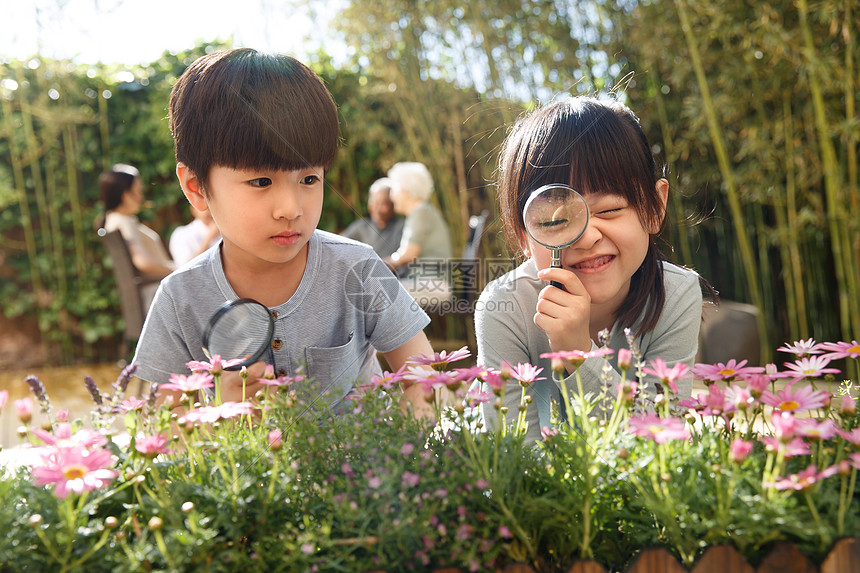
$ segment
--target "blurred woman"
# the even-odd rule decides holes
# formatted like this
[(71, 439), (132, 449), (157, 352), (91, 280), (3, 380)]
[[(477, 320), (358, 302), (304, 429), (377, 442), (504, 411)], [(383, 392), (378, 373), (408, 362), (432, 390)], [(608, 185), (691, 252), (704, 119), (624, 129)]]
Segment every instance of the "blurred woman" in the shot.
[[(109, 170), (102, 173), (98, 180), (101, 198), (105, 212), (99, 226), (108, 232), (119, 230), (126, 242), (134, 265), (145, 279), (162, 279), (177, 268), (169, 255), (160, 237), (156, 232), (140, 222), (137, 216), (144, 201), (142, 181), (139, 172), (135, 167), (125, 164), (116, 164)], [(159, 283), (154, 282), (143, 287), (142, 295), (144, 307), (148, 308)]]

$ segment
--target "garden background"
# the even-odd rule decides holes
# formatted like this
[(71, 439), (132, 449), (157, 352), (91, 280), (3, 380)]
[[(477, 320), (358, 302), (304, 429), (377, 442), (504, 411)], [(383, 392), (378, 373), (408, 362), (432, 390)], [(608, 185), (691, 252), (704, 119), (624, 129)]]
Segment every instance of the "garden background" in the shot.
[[(428, 164), (436, 182), (436, 201), (448, 220), (457, 249), (464, 244), (469, 214), (492, 211), (481, 254), (489, 260), (513, 256), (502, 242), (493, 184), (498, 147), (512, 122), (532, 105), (566, 94), (617, 92), (639, 115), (656, 153), (666, 161), (672, 191), (666, 253), (673, 261), (696, 268), (725, 298), (752, 303), (760, 309), (761, 355), (768, 362), (779, 342), (810, 337), (820, 340), (852, 340), (860, 329), (860, 199), (857, 152), (860, 129), (857, 114), (859, 7), (851, 0), (779, 0), (767, 3), (663, 1), (466, 0), (461, 2), (345, 1), (330, 30), (347, 48), (344, 62), (318, 51), (307, 63), (323, 77), (339, 107), (344, 143), (329, 177), (321, 228), (336, 232), (365, 211), (366, 188), (396, 161), (418, 160)], [(171, 85), (188, 64), (203, 53), (232, 45), (209, 37), (191, 48), (140, 66), (84, 65), (38, 56), (23, 60), (0, 58), (0, 368), (103, 363), (121, 359), (122, 317), (107, 256), (92, 227), (99, 211), (96, 175), (115, 161), (139, 166), (152, 204), (140, 217), (164, 236), (190, 216), (176, 182), (166, 106)], [(444, 338), (464, 338), (462, 320), (444, 320)]]

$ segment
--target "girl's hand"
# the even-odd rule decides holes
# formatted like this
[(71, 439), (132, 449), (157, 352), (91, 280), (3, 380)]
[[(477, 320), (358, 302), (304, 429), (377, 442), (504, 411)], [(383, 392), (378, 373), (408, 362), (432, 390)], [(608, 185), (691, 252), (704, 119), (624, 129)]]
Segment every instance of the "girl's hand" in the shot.
[(546, 333), (553, 352), (580, 350), (586, 352), (591, 350), (592, 344), (589, 327), (591, 306), (590, 296), (577, 276), (571, 271), (560, 268), (549, 268), (538, 271), (539, 278), (546, 281), (555, 281), (563, 285), (564, 290), (549, 285), (540, 292), (534, 319), (535, 324)]
[[(241, 371), (228, 371), (224, 370), (221, 375), (221, 397), (224, 402), (239, 402), (243, 401), (243, 385)], [(263, 377), (265, 370), (265, 363), (262, 361), (258, 361), (247, 368), (247, 377), (245, 381), (244, 394), (244, 400), (248, 401), (252, 400), (258, 391), (268, 388), (257, 380)]]

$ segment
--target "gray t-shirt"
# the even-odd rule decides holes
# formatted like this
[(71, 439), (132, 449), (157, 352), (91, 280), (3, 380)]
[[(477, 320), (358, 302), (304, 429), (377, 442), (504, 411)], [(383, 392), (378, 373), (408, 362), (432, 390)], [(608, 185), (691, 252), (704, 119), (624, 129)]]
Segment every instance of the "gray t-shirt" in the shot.
[(441, 214), (434, 206), (425, 202), (418, 206), (406, 217), (401, 241), (401, 245), (412, 243), (421, 246), (421, 251), (417, 259), (409, 265), (408, 276), (431, 276), (437, 279), (440, 275), (440, 265), (446, 265), (452, 256), (452, 249), (450, 235), (447, 225)]
[[(302, 365), (306, 365), (305, 374), (314, 380), (295, 387), (302, 398), (311, 399), (328, 388), (333, 394), (328, 403), (335, 406), (351, 391), (356, 381), (365, 381), (382, 371), (375, 352), (388, 352), (401, 346), (421, 331), (429, 322), (429, 318), (417, 305), (371, 248), (364, 244), (318, 230), (310, 238), (307, 264), (298, 289), (288, 301), (269, 309), (276, 314), (273, 343), (261, 359), (282, 374), (295, 375)], [(202, 337), (208, 321), (224, 303), (239, 298), (225, 277), (219, 249), (214, 247), (162, 281), (144, 325), (134, 360), (138, 365), (137, 376), (150, 382), (165, 383), (173, 373), (188, 374), (187, 362), (208, 360), (202, 350)]]
[(391, 256), (399, 247), (404, 225), (404, 218), (400, 216), (394, 216), (383, 229), (379, 229), (369, 216), (352, 222), (341, 234), (342, 236), (365, 243), (371, 246), (378, 255), (383, 258)]
[[(560, 382), (552, 378), (551, 361), (539, 355), (552, 352), (546, 334), (533, 323), (539, 293), (548, 284), (538, 278), (536, 265), (530, 258), (519, 267), (487, 285), (476, 306), (475, 323), (478, 348), (478, 364), (498, 369), (504, 360), (515, 367), (518, 363), (529, 363), (544, 369), (540, 375), (546, 378), (532, 384), (527, 391), (534, 399), (527, 412), (528, 429), (526, 437), (529, 442), (540, 438), (540, 428), (551, 426), (550, 398), (561, 406)], [(697, 351), (703, 301), (699, 274), (664, 261), (665, 304), (655, 329), (639, 337), (637, 341), (646, 366), (650, 360), (661, 358), (670, 366), (679, 361), (692, 366)], [(584, 392), (598, 394), (602, 388), (601, 372), (605, 363), (604, 357), (587, 359), (579, 369)], [(505, 388), (505, 404), (508, 408), (507, 423), (516, 421), (522, 388), (514, 379)], [(616, 351), (628, 347), (623, 326), (616, 323), (611, 330), (609, 347)], [(491, 404), (483, 404), (483, 412), (486, 426), (491, 430), (495, 427), (498, 415)], [(688, 378), (677, 382), (681, 398), (690, 397), (692, 381)], [(612, 393), (621, 379), (621, 374), (614, 369), (609, 372)], [(573, 392), (577, 388), (575, 374), (564, 380), (568, 391)], [(656, 379), (646, 375), (649, 387), (653, 390)], [(592, 350), (599, 348), (593, 341)], [(633, 379), (629, 372), (626, 378)]]

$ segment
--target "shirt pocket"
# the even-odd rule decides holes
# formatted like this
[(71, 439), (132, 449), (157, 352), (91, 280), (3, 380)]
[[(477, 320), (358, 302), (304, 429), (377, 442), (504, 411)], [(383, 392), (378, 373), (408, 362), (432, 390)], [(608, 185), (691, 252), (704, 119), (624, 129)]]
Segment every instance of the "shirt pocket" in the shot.
[(332, 347), (307, 347), (305, 351), (306, 361), (306, 374), (310, 382), (305, 386), (307, 394), (303, 397), (313, 409), (318, 409), (335, 406), (339, 406), (343, 399), (353, 390), (355, 383), (360, 377), (364, 361), (364, 355), (356, 338), (353, 331), (350, 331), (347, 343), (340, 346)]

